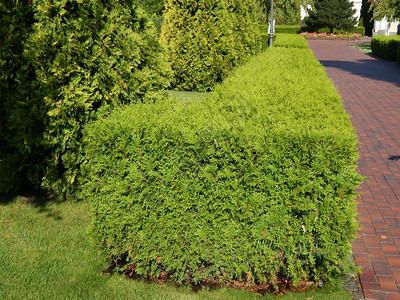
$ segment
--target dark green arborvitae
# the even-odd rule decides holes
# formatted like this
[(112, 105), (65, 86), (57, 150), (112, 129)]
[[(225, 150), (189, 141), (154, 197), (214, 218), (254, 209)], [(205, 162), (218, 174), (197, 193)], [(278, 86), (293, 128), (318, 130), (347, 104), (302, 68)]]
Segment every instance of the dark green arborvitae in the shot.
[[(9, 170), (26, 170), (35, 172), (27, 175), (27, 182), (37, 186), (39, 182), (46, 189), (58, 191), (64, 194), (71, 191), (79, 173), (79, 167), (82, 161), (81, 150), (81, 140), (85, 124), (108, 112), (117, 106), (134, 102), (154, 102), (164, 97), (163, 89), (168, 86), (169, 82), (166, 76), (168, 69), (163, 57), (152, 22), (136, 4), (124, 1), (78, 0), (44, 0), (32, 2), (30, 9), (34, 16), (34, 23), (30, 34), (26, 36), (22, 44), (21, 58), (9, 78), (16, 83), (7, 88), (8, 95), (15, 95), (4, 100), (11, 109), (7, 109), (6, 140), (7, 147), (0, 157), (2, 175), (7, 174)], [(5, 180), (8, 176), (3, 176), (0, 185), (2, 190), (8, 190), (18, 184), (18, 178), (24, 177), (26, 173), (16, 172), (14, 180)], [(19, 78), (14, 75), (24, 71), (29, 69), (29, 84), (22, 90), (18, 83)], [(14, 153), (10, 153), (12, 147), (18, 147)], [(33, 120), (39, 123), (32, 126)]]
[(349, 31), (355, 27), (357, 21), (354, 16), (355, 10), (353, 7), (353, 3), (348, 0), (318, 0), (313, 2), (315, 7), (316, 8), (308, 10), (309, 16), (305, 19), (305, 23), (311, 28), (316, 29), (327, 27), (330, 29), (330, 33), (333, 33), (333, 28), (347, 30)]
[(182, 90), (190, 90), (205, 91), (213, 89), (215, 83), (220, 83), (231, 71), (237, 65), (247, 60), (250, 55), (258, 52), (260, 47), (259, 30), (257, 25), (255, 1), (251, 0), (240, 1), (234, 0), (178, 0), (167, 0), (161, 39), (162, 43), (166, 46), (175, 77), (175, 87)]
[[(368, 0), (364, 0), (362, 1), (361, 14), (360, 12), (361, 16), (359, 26), (364, 26), (365, 30), (365, 35), (370, 36), (372, 36), (373, 25), (372, 16), (373, 18), (373, 13), (370, 9), (371, 4)], [(361, 19), (362, 17), (362, 21), (361, 23)]]

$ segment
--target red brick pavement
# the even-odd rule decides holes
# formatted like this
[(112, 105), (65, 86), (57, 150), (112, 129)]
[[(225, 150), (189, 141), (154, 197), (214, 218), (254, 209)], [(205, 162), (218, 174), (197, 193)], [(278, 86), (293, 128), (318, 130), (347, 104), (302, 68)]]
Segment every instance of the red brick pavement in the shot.
[(360, 157), (359, 162), (359, 170), (367, 178), (361, 187), (361, 197), (358, 201), (359, 220), (363, 227), (358, 237), (353, 243), (353, 251), (356, 262), (363, 270), (360, 279), (366, 299), (400, 299), (400, 157), (400, 66), (393, 62), (388, 62), (364, 53), (352, 47), (355, 42), (343, 41), (327, 41), (309, 40), (309, 45), (318, 60), (325, 66), (327, 74), (334, 83), (342, 97), (345, 109), (352, 117), (352, 121), (358, 132)]

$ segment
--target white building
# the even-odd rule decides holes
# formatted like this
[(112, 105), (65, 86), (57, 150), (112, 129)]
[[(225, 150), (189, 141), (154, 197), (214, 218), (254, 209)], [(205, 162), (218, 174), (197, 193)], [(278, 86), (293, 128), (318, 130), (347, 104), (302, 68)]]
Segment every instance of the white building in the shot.
[(372, 33), (374, 35), (396, 35), (397, 33), (398, 26), (399, 22), (397, 21), (393, 22), (389, 22), (385, 19), (384, 19), (380, 21), (374, 21), (374, 25)]

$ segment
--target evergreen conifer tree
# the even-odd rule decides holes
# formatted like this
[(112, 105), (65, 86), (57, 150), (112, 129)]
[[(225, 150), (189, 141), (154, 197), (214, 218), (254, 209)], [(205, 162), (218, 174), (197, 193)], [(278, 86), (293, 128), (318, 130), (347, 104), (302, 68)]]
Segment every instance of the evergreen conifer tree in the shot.
[(362, 17), (362, 24), (359, 24), (359, 26), (364, 26), (365, 30), (365, 35), (370, 36), (372, 36), (373, 24), (372, 17), (373, 19), (373, 13), (370, 9), (371, 4), (372, 3), (367, 0), (362, 0), (362, 5), (360, 15), (361, 15), (360, 22)]
[(353, 3), (348, 0), (314, 0), (314, 8), (308, 10), (309, 16), (305, 20), (306, 25), (314, 29), (319, 29), (324, 27), (328, 27), (330, 29), (330, 33), (333, 33), (334, 28), (339, 29), (347, 30), (349, 31), (354, 28), (357, 22), (356, 18), (354, 17), (355, 11), (353, 7)]
[[(25, 170), (28, 168), (32, 174), (28, 174), (27, 182), (37, 186), (38, 182), (47, 189), (66, 194), (73, 190), (83, 157), (81, 152), (83, 132), (85, 124), (121, 105), (134, 102), (154, 102), (164, 97), (165, 89), (169, 84), (169, 71), (153, 23), (135, 1), (107, 0), (31, 0), (30, 8), (35, 18), (29, 34), (25, 36), (18, 61), (24, 63), (16, 66), (9, 76), (9, 81), (15, 82), (6, 89), (7, 97), (1, 101), (6, 101), (8, 119), (5, 125), (7, 135), (5, 143), (9, 145), (0, 155), (0, 170), (7, 175), (13, 170), (17, 170), (12, 183), (6, 176), (0, 179), (0, 190), (8, 190), (19, 183), (17, 179), (26, 176)], [(16, 74), (29, 72), (28, 86), (21, 90)], [(17, 150), (14, 145), (19, 145)], [(16, 0), (12, 3), (20, 3)]]

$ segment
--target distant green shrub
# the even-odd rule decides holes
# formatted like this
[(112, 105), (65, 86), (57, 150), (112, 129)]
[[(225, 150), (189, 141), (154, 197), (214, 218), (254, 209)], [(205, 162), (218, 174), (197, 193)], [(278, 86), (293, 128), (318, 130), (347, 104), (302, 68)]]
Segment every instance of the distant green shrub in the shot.
[(116, 111), (89, 126), (85, 140), (87, 160), (84, 170), (86, 179), (82, 196), (90, 201), (93, 215), (92, 232), (107, 257), (116, 263), (121, 270), (128, 270), (144, 276), (169, 276), (178, 282), (193, 283), (216, 279), (222, 283), (237, 280), (259, 283), (287, 280), (296, 284), (301, 280), (327, 279), (350, 268), (351, 242), (357, 230), (355, 192), (361, 179), (355, 170), (357, 162), (357, 139), (349, 117), (344, 111), (340, 97), (321, 66), (309, 49), (273, 47), (252, 59), (224, 81), (209, 98), (192, 104), (170, 101), (152, 105), (140, 104)]
[(297, 25), (276, 25), (275, 32), (278, 33), (295, 34), (299, 33), (302, 31), (302, 27)]
[(248, 60), (250, 56), (259, 52), (261, 48), (260, 34), (256, 20), (256, 9), (254, 0), (247, 0), (243, 1), (235, 0), (202, 1), (194, 0), (167, 0), (161, 36), (161, 42), (165, 45), (175, 77), (174, 85), (177, 89), (186, 90), (207, 91), (213, 89), (215, 84), (221, 82), (238, 65)]
[(299, 48), (308, 49), (308, 44), (305, 38), (300, 35), (295, 34), (279, 33), (276, 36), (274, 44), (275, 47), (295, 48)]
[[(275, 33), (287, 33), (296, 34), (302, 32), (313, 32), (316, 30), (310, 27), (295, 25), (276, 25), (275, 29)], [(356, 26), (358, 27), (354, 27), (354, 29), (349, 31), (349, 33), (359, 33), (363, 35), (365, 34), (365, 28), (362, 26)], [(263, 25), (259, 25), (260, 31), (263, 33), (268, 33), (268, 25), (266, 24), (261, 24)], [(326, 27), (317, 30), (316, 32), (320, 33), (325, 32), (329, 33), (330, 29)], [(333, 32), (338, 33), (342, 33), (346, 32), (346, 30), (334, 28)]]
[[(6, 132), (4, 151), (0, 154), (0, 165), (1, 175), (0, 190), (8, 190), (21, 183), (19, 178), (25, 176), (25, 170), (29, 169), (27, 181), (34, 185), (41, 185), (47, 189), (65, 194), (71, 191), (79, 173), (79, 167), (81, 162), (82, 130), (85, 124), (101, 115), (107, 114), (113, 107), (133, 102), (154, 102), (165, 97), (163, 89), (169, 85), (168, 68), (152, 22), (142, 10), (131, 4), (120, 2), (94, 0), (86, 1), (84, 6), (79, 0), (44, 0), (39, 2), (34, 0), (29, 6), (32, 16), (32, 24), (30, 34), (25, 36), (17, 53), (21, 57), (3, 83), (7, 80), (6, 96), (3, 108), (8, 119), (4, 121)], [(15, 174), (11, 183), (8, 177)], [(13, 26), (20, 26), (17, 21)], [(20, 86), (20, 79), (24, 81)]]
[(366, 30), (364, 26), (357, 26), (356, 29), (351, 31), (351, 32), (355, 33), (359, 33), (363, 35), (365, 35), (365, 32)]
[(380, 57), (390, 61), (396, 61), (397, 59), (400, 36), (395, 35), (393, 36), (373, 36), (371, 40), (371, 48), (372, 54), (373, 54)]
[[(344, 32), (351, 33), (359, 33), (363, 35), (365, 34), (365, 28), (362, 26), (359, 26), (355, 27), (353, 28), (355, 29), (348, 31), (341, 29), (334, 28), (333, 32), (336, 33), (346, 33)], [(324, 27), (317, 30), (316, 32), (321, 33), (325, 32), (328, 33), (330, 32), (330, 29), (328, 27)], [(310, 28), (304, 27), (306, 28), (303, 28), (308, 30), (302, 30), (305, 31), (311, 31)]]

